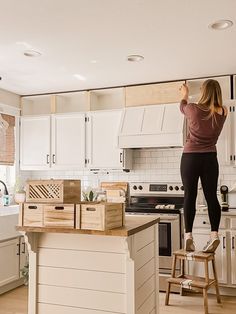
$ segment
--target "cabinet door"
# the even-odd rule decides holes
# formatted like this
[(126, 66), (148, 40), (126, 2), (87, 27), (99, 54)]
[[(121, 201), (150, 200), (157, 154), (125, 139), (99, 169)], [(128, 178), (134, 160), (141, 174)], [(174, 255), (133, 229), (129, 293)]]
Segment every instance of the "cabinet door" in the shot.
[(49, 169), (50, 165), (50, 116), (38, 116), (36, 117), (21, 117), (20, 143), (20, 162), (22, 170), (34, 170)]
[(217, 146), (217, 155), (220, 165), (229, 165), (232, 163), (233, 159), (233, 151), (232, 138), (233, 118), (232, 109), (231, 111), (232, 106), (228, 106), (228, 115), (224, 124), (223, 129), (218, 139)]
[(24, 277), (22, 275), (22, 270), (28, 263), (28, 255), (27, 244), (26, 244), (24, 236), (22, 236), (19, 238), (20, 244), (20, 277)]
[(19, 255), (20, 253), (19, 238), (14, 238), (16, 239), (9, 240), (2, 242), (0, 242), (0, 286), (2, 286), (19, 279)]
[(233, 153), (232, 157), (233, 161), (233, 165), (236, 166), (236, 100), (233, 105), (231, 107), (231, 113), (230, 111), (231, 119), (231, 136), (233, 148)]
[(123, 150), (118, 148), (118, 136), (120, 125), (122, 110), (114, 110), (110, 111), (105, 111), (93, 112), (88, 115), (89, 120), (88, 124), (89, 130), (89, 156), (90, 154), (89, 167), (92, 169), (99, 169), (103, 168), (110, 169), (123, 169)]
[(85, 164), (85, 114), (71, 114), (69, 115), (56, 115), (52, 116), (52, 168), (57, 169), (74, 169), (83, 168)]
[(231, 283), (234, 285), (236, 285), (236, 231), (231, 231), (230, 237), (231, 253)]
[[(220, 240), (220, 244), (215, 253), (216, 266), (218, 278), (219, 283), (223, 283), (226, 284), (227, 282), (227, 273), (229, 269), (227, 264), (227, 260), (228, 244), (226, 233), (225, 231), (220, 231), (219, 234)], [(201, 251), (209, 239), (209, 230), (195, 230), (194, 235), (194, 240), (196, 247), (196, 251)], [(205, 277), (205, 275), (204, 264), (200, 262), (190, 261), (189, 262), (189, 271), (191, 275)], [(214, 278), (213, 277), (213, 274), (211, 266), (209, 262), (209, 271), (210, 277)]]

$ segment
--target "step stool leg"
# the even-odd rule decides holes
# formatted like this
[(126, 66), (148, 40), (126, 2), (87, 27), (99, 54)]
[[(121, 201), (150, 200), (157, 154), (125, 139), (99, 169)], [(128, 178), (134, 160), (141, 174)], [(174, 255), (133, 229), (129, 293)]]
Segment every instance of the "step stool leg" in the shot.
[(215, 262), (215, 257), (212, 261), (213, 275), (214, 273), (215, 285), (216, 293), (217, 303), (221, 303), (221, 299), (219, 291), (218, 281), (216, 269)]
[(170, 291), (171, 283), (168, 282), (167, 285), (166, 296), (165, 301), (165, 305), (169, 305), (169, 297)]
[(204, 304), (204, 306), (205, 314), (208, 314), (208, 301), (207, 290), (205, 289), (203, 289)]

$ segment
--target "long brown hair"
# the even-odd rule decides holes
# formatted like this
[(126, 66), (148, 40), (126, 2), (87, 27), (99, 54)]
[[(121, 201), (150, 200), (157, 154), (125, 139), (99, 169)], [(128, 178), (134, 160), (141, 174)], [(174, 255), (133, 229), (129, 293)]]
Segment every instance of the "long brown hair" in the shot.
[(221, 88), (219, 82), (213, 79), (209, 79), (203, 82), (201, 89), (201, 96), (199, 101), (198, 102), (198, 106), (202, 109), (206, 111), (209, 111), (209, 115), (205, 118), (208, 119), (214, 116), (214, 115), (217, 110), (217, 108), (219, 108), (223, 106)]

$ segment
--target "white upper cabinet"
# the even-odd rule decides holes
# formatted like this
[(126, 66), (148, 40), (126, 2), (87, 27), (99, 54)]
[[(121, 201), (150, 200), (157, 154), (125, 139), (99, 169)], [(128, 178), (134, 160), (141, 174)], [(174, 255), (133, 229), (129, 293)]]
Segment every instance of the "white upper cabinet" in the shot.
[(50, 165), (50, 116), (26, 116), (21, 118), (20, 141), (20, 162), (22, 170), (36, 170), (49, 169)]
[(70, 114), (66, 115), (44, 116), (27, 116), (21, 117), (21, 129), (20, 162), (22, 170), (45, 170), (53, 168), (54, 169), (74, 169), (83, 168), (85, 164), (85, 114)]
[(130, 168), (130, 156), (128, 156), (131, 152), (124, 151), (118, 147), (118, 136), (122, 114), (122, 110), (113, 110), (111, 111), (101, 111), (93, 112), (89, 113), (87, 117), (88, 125), (88, 160), (87, 160), (89, 168), (92, 170), (101, 169), (123, 169)]
[(154, 147), (182, 147), (184, 143), (185, 131), (185, 120), (179, 109), (179, 104), (170, 104), (166, 105), (162, 105), (138, 107), (134, 107), (126, 108), (123, 115), (119, 137), (119, 147), (124, 148)]
[(85, 164), (85, 114), (81, 114), (53, 115), (52, 118), (52, 135), (51, 139), (52, 143), (52, 153), (51, 158), (52, 168), (57, 169), (74, 169), (83, 168)]

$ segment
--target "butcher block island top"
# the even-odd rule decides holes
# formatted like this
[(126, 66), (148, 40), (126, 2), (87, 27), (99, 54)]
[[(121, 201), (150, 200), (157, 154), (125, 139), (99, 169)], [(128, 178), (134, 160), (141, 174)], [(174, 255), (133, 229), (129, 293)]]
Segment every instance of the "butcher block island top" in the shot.
[(159, 222), (159, 218), (150, 217), (146, 216), (133, 216), (127, 215), (125, 218), (125, 226), (113, 229), (103, 231), (95, 230), (70, 229), (62, 228), (55, 228), (49, 227), (51, 228), (43, 227), (36, 227), (18, 226), (15, 228), (19, 231), (32, 232), (59, 233), (66, 233), (81, 234), (98, 235), (113, 236), (117, 236), (126, 237), (137, 233), (158, 223)]
[(29, 283), (28, 314), (153, 314), (159, 314), (158, 241), (158, 226), (159, 218), (144, 216), (126, 216), (125, 226), (110, 230), (102, 231), (56, 228), (32, 227), (17, 227), (25, 236), (29, 254)]

